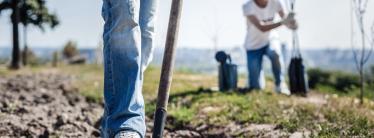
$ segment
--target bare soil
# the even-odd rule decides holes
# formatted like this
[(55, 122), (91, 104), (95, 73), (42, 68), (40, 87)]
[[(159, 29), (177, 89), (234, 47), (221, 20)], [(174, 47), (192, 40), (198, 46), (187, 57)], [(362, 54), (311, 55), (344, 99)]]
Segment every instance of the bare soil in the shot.
[(1, 77), (0, 80), (0, 135), (2, 137), (49, 137), (53, 136), (62, 137), (99, 137), (99, 120), (102, 113), (102, 105), (95, 103), (89, 101), (82, 96), (78, 94), (78, 89), (71, 87), (70, 81), (75, 78), (68, 76), (56, 74), (30, 74), (28, 75), (18, 75), (10, 77)]

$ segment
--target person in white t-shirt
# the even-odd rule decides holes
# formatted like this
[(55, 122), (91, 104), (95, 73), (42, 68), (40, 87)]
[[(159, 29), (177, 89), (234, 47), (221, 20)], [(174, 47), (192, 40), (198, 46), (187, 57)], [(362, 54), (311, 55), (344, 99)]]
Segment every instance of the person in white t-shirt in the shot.
[[(243, 9), (244, 15), (247, 20), (247, 33), (244, 46), (247, 52), (248, 80), (250, 90), (251, 89), (265, 89), (265, 80), (264, 73), (262, 68), (263, 56), (267, 55), (266, 56), (270, 59), (275, 80), (276, 92), (281, 93), (288, 95), (291, 94), (285, 82), (284, 77), (284, 70), (283, 55), (281, 51), (281, 44), (277, 41), (272, 41), (275, 40), (272, 36), (275, 36), (275, 29), (283, 25), (287, 26), (289, 29), (296, 30), (297, 26), (296, 20), (294, 18), (294, 13), (290, 13), (285, 17), (285, 12), (280, 1), (278, 0), (250, 0), (243, 5)], [(277, 22), (275, 18), (277, 14), (283, 19)]]

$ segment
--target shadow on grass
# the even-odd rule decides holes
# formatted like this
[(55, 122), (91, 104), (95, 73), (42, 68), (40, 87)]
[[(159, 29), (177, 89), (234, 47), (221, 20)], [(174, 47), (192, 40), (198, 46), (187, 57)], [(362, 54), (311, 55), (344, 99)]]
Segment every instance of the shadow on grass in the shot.
[[(193, 99), (189, 100), (189, 104), (194, 103), (195, 101), (208, 96), (212, 96), (214, 93), (218, 93), (227, 95), (238, 94), (243, 94), (245, 93), (235, 92), (227, 92), (215, 91), (211, 89), (201, 87), (196, 90), (191, 90), (183, 92), (176, 93), (170, 94), (169, 99), (169, 105), (175, 103), (177, 103), (183, 99), (187, 98), (188, 97), (193, 97)], [(146, 115), (149, 117), (153, 118), (154, 112), (156, 109), (156, 107), (157, 99), (154, 99), (154, 100), (147, 102), (146, 109)], [(187, 106), (188, 108), (188, 105), (184, 105)]]
[(250, 93), (256, 91), (251, 89), (245, 88), (237, 88), (236, 90), (232, 91), (215, 91), (209, 88), (206, 88), (200, 87), (198, 90), (188, 91), (183, 92), (174, 94), (172, 94), (169, 96), (169, 100), (172, 101), (173, 101), (173, 99), (181, 98), (189, 96), (195, 96), (203, 94), (205, 94), (220, 93), (229, 95), (236, 94), (242, 95)]

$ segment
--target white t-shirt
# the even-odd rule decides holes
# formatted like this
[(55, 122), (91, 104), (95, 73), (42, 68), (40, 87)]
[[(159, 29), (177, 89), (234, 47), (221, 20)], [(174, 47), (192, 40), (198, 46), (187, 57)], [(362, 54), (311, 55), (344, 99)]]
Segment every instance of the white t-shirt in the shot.
[(259, 7), (255, 2), (254, 0), (249, 0), (248, 2), (243, 5), (243, 10), (245, 17), (246, 15), (247, 23), (247, 33), (245, 42), (244, 47), (248, 50), (254, 50), (262, 48), (268, 44), (269, 43), (271, 34), (276, 33), (275, 31), (262, 32), (262, 31), (257, 28), (254, 24), (247, 19), (247, 16), (253, 15), (257, 17), (257, 18), (261, 23), (265, 25), (274, 23), (275, 16), (283, 9), (281, 2), (278, 0), (269, 0), (267, 6), (264, 8)]

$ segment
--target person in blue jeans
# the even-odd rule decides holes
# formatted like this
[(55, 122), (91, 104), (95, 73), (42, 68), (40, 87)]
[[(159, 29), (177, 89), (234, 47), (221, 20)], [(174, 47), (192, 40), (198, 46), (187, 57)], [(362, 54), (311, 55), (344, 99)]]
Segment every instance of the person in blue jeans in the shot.
[(104, 45), (104, 96), (105, 108), (101, 128), (102, 137), (106, 138), (145, 137), (146, 129), (145, 121), (144, 102), (142, 94), (143, 74), (151, 60), (152, 56), (155, 34), (156, 9), (158, 0), (103, 0), (102, 12), (102, 16), (105, 22), (103, 35)]
[[(276, 92), (288, 95), (291, 94), (285, 82), (284, 77), (284, 69), (283, 56), (280, 42), (274, 40), (276, 34), (275, 29), (285, 24), (289, 29), (297, 30), (297, 24), (294, 18), (294, 13), (290, 13), (286, 16), (282, 5), (279, 0), (250, 0), (243, 5), (243, 13), (247, 20), (247, 34), (244, 47), (247, 51), (248, 78), (249, 88), (252, 89), (265, 89), (265, 79), (262, 65), (263, 61), (263, 57), (266, 56), (270, 59), (272, 65), (272, 69), (275, 80), (275, 90)], [(275, 17), (277, 14), (283, 19), (278, 22), (275, 21)]]

